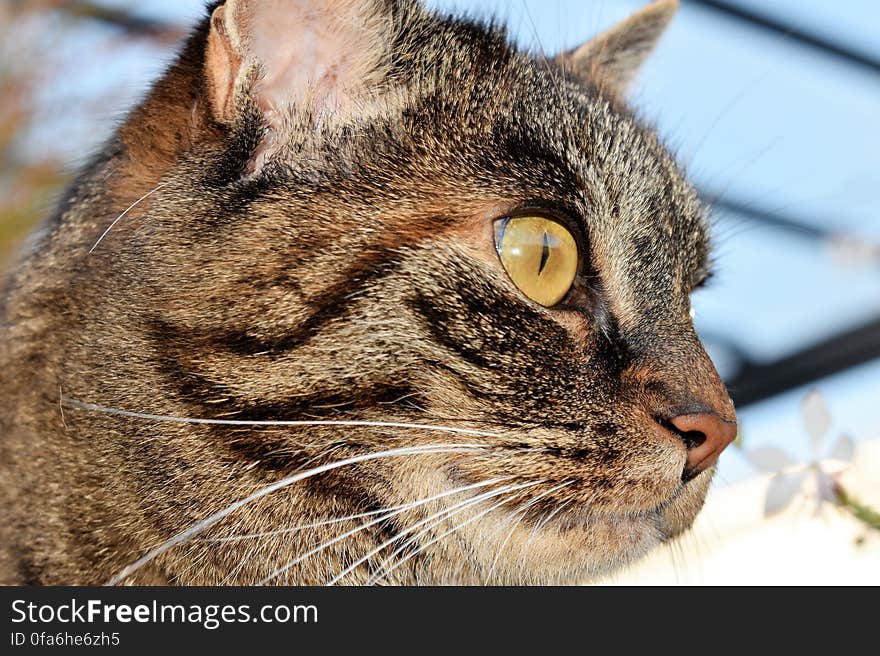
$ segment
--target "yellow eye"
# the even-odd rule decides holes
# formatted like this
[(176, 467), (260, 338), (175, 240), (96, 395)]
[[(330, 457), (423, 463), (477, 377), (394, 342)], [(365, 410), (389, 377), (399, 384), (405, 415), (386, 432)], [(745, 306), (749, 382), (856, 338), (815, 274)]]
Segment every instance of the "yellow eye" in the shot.
[(515, 285), (530, 299), (544, 306), (551, 307), (560, 302), (570, 290), (577, 274), (579, 257), (576, 241), (570, 232), (558, 222), (539, 216), (521, 216), (498, 220), (494, 223), (496, 248), (504, 268)]

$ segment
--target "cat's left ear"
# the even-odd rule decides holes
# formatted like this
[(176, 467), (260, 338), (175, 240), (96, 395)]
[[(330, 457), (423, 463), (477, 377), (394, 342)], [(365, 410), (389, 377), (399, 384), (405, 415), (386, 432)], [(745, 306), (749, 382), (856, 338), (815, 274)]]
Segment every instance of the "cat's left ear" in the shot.
[(579, 47), (559, 55), (556, 60), (569, 72), (585, 80), (606, 85), (619, 92), (625, 91), (643, 63), (651, 53), (678, 9), (679, 0), (657, 0), (623, 21)]

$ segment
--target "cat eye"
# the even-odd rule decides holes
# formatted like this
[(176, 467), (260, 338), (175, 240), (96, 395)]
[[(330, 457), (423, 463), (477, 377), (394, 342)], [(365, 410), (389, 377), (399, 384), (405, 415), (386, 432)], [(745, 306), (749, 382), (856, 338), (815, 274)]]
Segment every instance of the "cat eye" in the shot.
[(579, 256), (576, 240), (570, 231), (559, 222), (542, 216), (515, 216), (497, 220), (494, 225), (496, 249), (503, 266), (511, 280), (529, 299), (549, 308), (557, 304), (567, 295), (573, 284), (578, 271)]

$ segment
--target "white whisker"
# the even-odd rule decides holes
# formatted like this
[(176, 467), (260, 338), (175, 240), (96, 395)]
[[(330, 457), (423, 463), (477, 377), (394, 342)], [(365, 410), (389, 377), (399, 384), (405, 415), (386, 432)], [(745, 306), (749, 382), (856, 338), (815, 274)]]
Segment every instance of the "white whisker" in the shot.
[(520, 576), (524, 577), (527, 564), (527, 557), (534, 541), (539, 531), (545, 526), (557, 515), (572, 503), (573, 500), (568, 500), (560, 505), (550, 512), (545, 515), (541, 520), (534, 525), (530, 534), (523, 547), (520, 559)]
[[(391, 512), (397, 510), (402, 512), (419, 506), (440, 498), (472, 489), (494, 484), (510, 478), (509, 476), (466, 486), (462, 486), (428, 498), (390, 508), (329, 520), (291, 529), (285, 529), (247, 536), (239, 536), (243, 538), (284, 533), (294, 530), (317, 527), (383, 513), (382, 521), (397, 513)], [(236, 567), (224, 580), (221, 585), (236, 575), (251, 558), (245, 556)], [(369, 526), (358, 527), (363, 530)], [(221, 539), (216, 541), (225, 541)]]
[(504, 549), (512, 537), (515, 531), (520, 524), (528, 509), (534, 506), (541, 499), (552, 493), (570, 485), (576, 481), (570, 480), (547, 490), (527, 501), (511, 514), (511, 518), (508, 521), (513, 524), (505, 539), (501, 542), (491, 566), (486, 576), (487, 585), (495, 571), (502, 553)]
[(471, 517), (467, 520), (457, 525), (435, 538), (422, 545), (417, 549), (400, 559), (392, 566), (375, 575), (368, 580), (367, 585), (373, 585), (380, 580), (387, 577), (391, 572), (432, 545), (480, 518), (492, 511), (504, 505), (517, 496), (517, 492), (507, 496), (499, 502)]
[(432, 528), (434, 520), (442, 520), (484, 500), (509, 492), (516, 491), (539, 484), (543, 481), (538, 481), (530, 483), (506, 486), (498, 490), (492, 490), (444, 509), (420, 521), (387, 540), (345, 569), (327, 583), (328, 586), (334, 585), (359, 566), (404, 536), (429, 523), (428, 529)]
[(247, 420), (197, 418), (181, 417), (135, 412), (64, 398), (64, 406), (100, 412), (108, 414), (132, 418), (154, 421), (189, 424), (232, 426), (279, 426), (283, 427), (330, 426), (404, 428), (483, 437), (501, 437), (501, 434), (456, 427), (414, 423), (347, 420), (265, 420), (261, 421)]
[(448, 453), (467, 453), (484, 448), (488, 445), (450, 444), (438, 444), (394, 449), (364, 454), (327, 464), (287, 477), (256, 492), (211, 515), (176, 535), (152, 550), (140, 559), (129, 565), (108, 581), (107, 585), (116, 585), (146, 564), (175, 546), (191, 539), (219, 521), (247, 504), (292, 484), (329, 471), (354, 464), (383, 458), (414, 455)]
[[(383, 521), (390, 517), (398, 515), (409, 509), (404, 507), (404, 509), (388, 513), (374, 520), (367, 522), (336, 537), (323, 543), (282, 566), (260, 581), (257, 585), (264, 585), (271, 580), (279, 576), (304, 560), (349, 537)], [(455, 493), (449, 491), (436, 495), (424, 503)], [(483, 484), (475, 484), (467, 487), (472, 488)], [(359, 563), (355, 563), (352, 568), (356, 567)], [(483, 498), (484, 494), (476, 498)]]
[(100, 236), (88, 252), (88, 254), (92, 254), (93, 252), (101, 242), (117, 223), (133, 209), (143, 201), (150, 196), (169, 184), (171, 184), (167, 182), (159, 185), (139, 198), (121, 213), (108, 227)]
[(435, 500), (458, 493), (508, 480), (511, 476), (507, 476), (461, 487), (424, 499), (377, 510), (365, 512), (288, 528), (264, 532), (218, 538), (206, 538), (202, 541), (218, 543), (239, 541), (247, 539), (267, 537), (302, 531), (378, 515), (383, 515), (383, 520), (400, 512), (415, 508)]
[(540, 55), (546, 68), (548, 76), (555, 90), (560, 105), (564, 104), (565, 97), (561, 86), (560, 85), (560, 80), (564, 83), (565, 76), (563, 66), (563, 72), (560, 79), (558, 79), (551, 65), (551, 62), (541, 41), (539, 32), (526, 2), (522, 0), (522, 6), (526, 17), (531, 27), (536, 44)]
[[(447, 512), (446, 516), (442, 517), (432, 524), (411, 536), (406, 542), (396, 549), (379, 564), (379, 572), (373, 575), (372, 580), (379, 576), (381, 577), (381, 572), (392, 562), (395, 557), (404, 552), (411, 546), (417, 544), (419, 539), (426, 535), (438, 525), (447, 518), (460, 513), (467, 509), (468, 506), (454, 512)], [(533, 485), (541, 484), (547, 481), (541, 480), (534, 483)], [(500, 491), (504, 493), (512, 490), (509, 489)], [(508, 497), (508, 500), (513, 497)]]

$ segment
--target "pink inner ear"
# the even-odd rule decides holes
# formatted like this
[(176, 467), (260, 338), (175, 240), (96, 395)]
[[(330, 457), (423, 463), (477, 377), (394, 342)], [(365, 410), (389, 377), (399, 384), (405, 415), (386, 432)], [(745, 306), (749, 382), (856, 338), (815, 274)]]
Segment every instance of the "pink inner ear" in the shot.
[(351, 99), (376, 80), (388, 42), (389, 22), (376, 2), (367, 0), (228, 0), (235, 3), (236, 39), (245, 53), (245, 58), (259, 63), (263, 75), (256, 89), (257, 103), (269, 112), (281, 112), (289, 107), (308, 103), (310, 109), (318, 113), (333, 112), (350, 103)]

